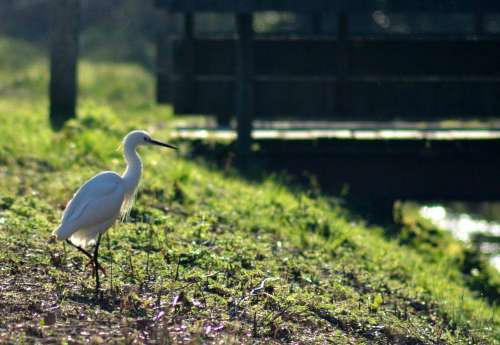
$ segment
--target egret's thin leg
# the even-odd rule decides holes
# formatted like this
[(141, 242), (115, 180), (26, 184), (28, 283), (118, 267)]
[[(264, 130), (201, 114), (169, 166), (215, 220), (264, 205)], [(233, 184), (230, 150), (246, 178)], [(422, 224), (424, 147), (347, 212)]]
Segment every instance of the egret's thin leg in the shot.
[(66, 265), (67, 261), (67, 255), (66, 244), (67, 243), (63, 242), (64, 256), (64, 260), (63, 264)]
[(74, 244), (68, 239), (67, 238), (66, 242), (78, 250), (85, 255), (90, 259), (92, 260), (92, 255), (84, 249), (81, 247)]
[(109, 266), (110, 264), (110, 290), (113, 291), (113, 258), (111, 248), (109, 232), (106, 232), (107, 247), (110, 257)]
[(99, 275), (99, 271), (98, 266), (99, 268), (98, 257), (98, 252), (101, 238), (102, 234), (99, 234), (98, 237), (95, 248), (93, 257), (94, 261), (95, 274), (96, 282), (96, 294), (98, 294), (100, 287)]
[[(81, 247), (74, 244), (68, 239), (67, 238), (66, 242), (88, 257), (93, 265), (95, 262), (95, 261), (90, 253)], [(105, 271), (99, 264), (98, 269), (104, 272), (102, 273), (105, 273)]]

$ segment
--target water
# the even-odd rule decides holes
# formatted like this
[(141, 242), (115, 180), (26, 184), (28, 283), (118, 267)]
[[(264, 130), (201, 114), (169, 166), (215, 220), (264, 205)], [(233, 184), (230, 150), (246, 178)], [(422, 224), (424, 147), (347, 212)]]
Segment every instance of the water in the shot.
[[(468, 214), (458, 214), (447, 211), (445, 207), (441, 206), (425, 206), (420, 209), (420, 214), (424, 217), (429, 219), (439, 227), (448, 231), (451, 232), (454, 237), (465, 242), (470, 242), (473, 234), (479, 233), (484, 234), (498, 236), (500, 237), (500, 223), (490, 222), (472, 217)], [(500, 253), (498, 253), (498, 246), (491, 243), (483, 243), (480, 247), (481, 251), (487, 254), (491, 254), (490, 259), (493, 266), (500, 270)]]

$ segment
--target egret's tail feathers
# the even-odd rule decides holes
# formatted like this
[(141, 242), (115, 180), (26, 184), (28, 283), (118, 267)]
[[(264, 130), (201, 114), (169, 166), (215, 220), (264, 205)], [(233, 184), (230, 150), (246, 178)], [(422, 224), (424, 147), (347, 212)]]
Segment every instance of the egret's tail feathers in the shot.
[(72, 243), (83, 248), (87, 247), (94, 244), (96, 239), (96, 235), (94, 231), (84, 229), (74, 232), (74, 229), (69, 228), (62, 225), (54, 230), (52, 234), (55, 235), (57, 240), (65, 240), (69, 239)]

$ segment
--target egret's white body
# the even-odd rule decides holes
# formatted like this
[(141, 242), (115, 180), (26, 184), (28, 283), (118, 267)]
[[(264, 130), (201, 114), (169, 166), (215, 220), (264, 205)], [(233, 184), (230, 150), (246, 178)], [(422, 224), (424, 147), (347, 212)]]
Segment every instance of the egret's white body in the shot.
[(54, 232), (58, 240), (64, 240), (69, 238), (75, 245), (82, 247), (86, 247), (94, 242), (98, 234), (103, 232), (111, 227), (120, 214), (126, 195), (123, 177), (113, 172), (102, 172), (89, 180), (78, 190), (68, 204), (63, 214), (59, 228)]
[(61, 224), (53, 233), (58, 240), (70, 240), (72, 244), (83, 248), (95, 243), (97, 237), (111, 227), (121, 214), (125, 215), (131, 207), (142, 173), (142, 162), (135, 149), (140, 145), (159, 145), (174, 148), (173, 146), (151, 139), (148, 133), (143, 131), (132, 131), (124, 138), (124, 154), (127, 164), (125, 172), (121, 175), (110, 171), (102, 172), (93, 177), (80, 187), (68, 203), (61, 220)]

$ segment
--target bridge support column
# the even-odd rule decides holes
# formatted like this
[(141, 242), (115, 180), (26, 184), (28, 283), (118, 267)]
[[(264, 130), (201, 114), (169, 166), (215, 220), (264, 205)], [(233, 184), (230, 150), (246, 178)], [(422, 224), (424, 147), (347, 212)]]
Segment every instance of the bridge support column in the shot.
[(50, 4), (50, 77), (49, 94), (50, 102), (49, 115), (51, 124), (53, 128), (58, 129), (62, 127), (65, 121), (76, 116), (77, 88), (77, 70), (78, 48), (79, 20), (79, 15), (80, 5), (79, 0), (52, 0)]
[(184, 16), (184, 29), (182, 45), (182, 57), (178, 58), (181, 64), (179, 73), (181, 77), (181, 82), (177, 90), (171, 90), (174, 94), (177, 111), (180, 113), (191, 113), (193, 109), (193, 104), (196, 104), (195, 79), (195, 62), (196, 64), (194, 31), (195, 21), (194, 14), (190, 13), (186, 13)]
[(250, 153), (252, 123), (254, 112), (254, 103), (253, 76), (254, 64), (253, 39), (253, 14), (250, 13), (236, 14), (236, 22), (238, 37), (236, 45), (236, 102), (237, 132), (237, 150), (239, 155), (245, 157)]

